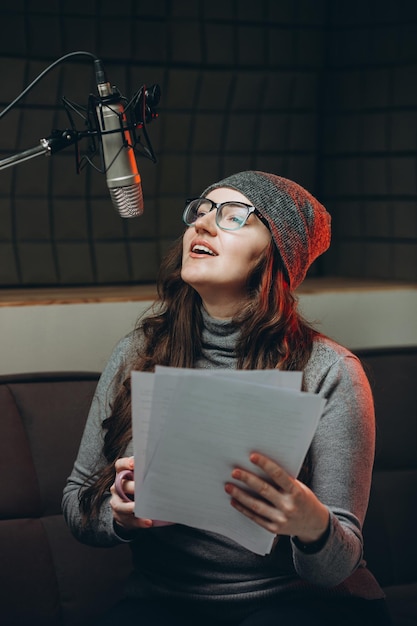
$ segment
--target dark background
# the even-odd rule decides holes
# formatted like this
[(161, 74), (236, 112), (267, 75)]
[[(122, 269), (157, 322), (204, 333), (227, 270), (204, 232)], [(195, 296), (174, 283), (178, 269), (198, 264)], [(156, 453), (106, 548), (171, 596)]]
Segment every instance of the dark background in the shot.
[[(129, 97), (143, 84), (159, 83), (163, 92), (158, 119), (147, 127), (159, 163), (138, 158), (145, 200), (145, 215), (133, 220), (122, 220), (112, 206), (103, 175), (89, 168), (76, 176), (72, 147), (50, 158), (42, 157), (0, 171), (0, 283), (3, 287), (130, 284), (154, 281), (162, 253), (182, 230), (181, 215), (185, 196), (198, 195), (209, 183), (236, 171), (255, 168), (292, 178), (316, 194), (333, 216), (333, 242), (330, 251), (315, 263), (309, 275), (412, 281), (417, 278), (417, 2), (402, 0), (200, 0), (102, 1), (87, 0), (35, 1), (13, 0), (0, 8), (0, 110), (4, 109), (45, 67), (70, 51), (85, 50), (102, 58), (110, 82)], [(68, 122), (60, 100), (62, 96), (86, 106), (89, 93), (95, 91), (92, 61), (81, 57), (54, 68), (0, 123), (0, 160), (34, 146), (54, 128), (67, 128)]]

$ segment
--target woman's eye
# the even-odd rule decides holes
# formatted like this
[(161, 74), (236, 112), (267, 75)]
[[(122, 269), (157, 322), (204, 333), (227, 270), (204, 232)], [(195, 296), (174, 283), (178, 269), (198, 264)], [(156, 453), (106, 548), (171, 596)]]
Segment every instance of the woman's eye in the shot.
[(227, 219), (231, 222), (241, 224), (243, 223), (244, 219), (242, 216), (236, 215), (229, 215)]

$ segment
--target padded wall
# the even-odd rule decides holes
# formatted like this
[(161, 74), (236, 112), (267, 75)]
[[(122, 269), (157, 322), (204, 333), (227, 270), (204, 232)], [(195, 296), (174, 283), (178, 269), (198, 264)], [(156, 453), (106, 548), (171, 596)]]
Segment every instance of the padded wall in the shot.
[[(185, 197), (198, 194), (211, 182), (240, 169), (258, 168), (292, 177), (309, 188), (314, 188), (316, 172), (316, 131), (319, 81), (323, 58), (323, 0), (311, 4), (301, 0), (248, 2), (216, 1), (93, 2), (87, 0), (66, 2), (17, 3), (1, 10), (0, 72), (2, 76), (1, 109), (13, 100), (35, 76), (62, 55), (75, 50), (87, 50), (102, 58), (109, 80), (129, 97), (143, 84), (158, 83), (163, 91), (159, 119), (147, 127), (159, 163), (138, 159), (143, 182), (146, 214), (134, 220), (122, 220), (111, 205), (103, 176), (90, 168), (77, 177), (71, 148), (46, 161), (43, 156), (0, 172), (0, 285), (47, 285), (104, 284), (154, 281), (162, 253), (182, 230), (181, 216)], [(75, 58), (53, 70), (1, 121), (0, 159), (33, 146), (53, 128), (66, 128), (68, 124), (59, 100), (62, 95), (85, 106), (89, 92), (94, 90), (92, 61)]]
[(417, 69), (417, 3), (405, 1), (366, 1), (355, 0), (347, 2), (327, 2), (329, 11), (326, 44), (325, 90), (320, 131), (320, 195), (333, 216), (333, 246), (324, 259), (324, 272), (353, 277), (416, 281), (417, 277)]
[[(77, 177), (71, 148), (48, 159), (41, 157), (0, 171), (0, 286), (124, 284), (154, 281), (162, 254), (182, 229), (181, 216), (184, 198), (199, 193), (210, 182), (240, 169), (259, 168), (293, 178), (324, 200), (334, 219), (333, 247), (313, 267), (310, 274), (412, 280), (417, 278), (416, 139), (417, 79), (417, 4), (408, 1), (345, 0), (165, 0), (116, 2), (88, 0), (28, 2), (17, 0), (0, 8), (2, 35), (0, 43), (1, 109), (8, 105), (39, 73), (67, 52), (88, 50), (102, 58), (110, 81), (129, 97), (143, 84), (159, 83), (162, 90), (160, 118), (148, 127), (150, 138), (159, 160), (157, 165), (140, 158), (146, 214), (134, 220), (122, 220), (111, 205), (103, 175), (88, 167)], [(56, 67), (0, 123), (0, 160), (32, 147), (55, 128), (66, 128), (69, 124), (60, 101), (62, 95), (84, 106), (91, 91), (95, 91), (90, 60), (80, 58)]]

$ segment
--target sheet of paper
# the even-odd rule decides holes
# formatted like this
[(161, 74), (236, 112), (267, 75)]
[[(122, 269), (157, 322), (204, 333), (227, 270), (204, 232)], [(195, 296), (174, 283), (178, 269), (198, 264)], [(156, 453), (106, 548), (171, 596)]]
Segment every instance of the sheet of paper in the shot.
[(165, 383), (157, 401), (158, 407), (154, 414), (154, 418), (151, 426), (150, 421), (155, 376), (154, 373), (133, 371), (131, 375), (133, 430), (133, 444), (135, 460), (135, 484), (137, 493), (146, 473), (146, 468), (153, 455), (162, 428), (169, 415), (170, 398), (175, 389), (179, 375), (187, 377), (191, 373), (205, 377), (209, 375), (255, 381), (264, 384), (296, 390), (300, 390), (302, 382), (302, 372), (288, 372), (275, 369), (263, 370), (235, 370), (225, 369), (203, 370), (192, 370), (185, 368), (175, 368), (160, 366), (156, 366), (156, 374), (164, 373), (173, 376), (170, 385), (168, 379)]
[(320, 396), (228, 378), (196, 375), (192, 373), (176, 377), (176, 384), (172, 387), (173, 374), (155, 374), (154, 393), (150, 419), (151, 425), (159, 410), (157, 398), (166, 398), (166, 389), (169, 388), (169, 417), (162, 426), (148, 466), (144, 482), (135, 497), (135, 515), (174, 522), (223, 534), (256, 553), (263, 554), (270, 552), (274, 536), (230, 507), (230, 499), (224, 491), (224, 483), (229, 480), (232, 468), (236, 466), (251, 467), (247, 457), (251, 451), (258, 450), (274, 458), (294, 476), (298, 473), (312, 438), (325, 402)]
[(135, 462), (135, 490), (137, 491), (142, 484), (146, 469), (147, 444), (149, 435), (151, 408), (154, 384), (155, 377), (153, 373), (132, 371), (131, 376), (132, 419), (132, 430), (133, 446)]
[(276, 369), (254, 370), (237, 370), (217, 368), (218, 369), (193, 369), (169, 367), (157, 365), (155, 369), (156, 374), (164, 373), (176, 376), (201, 375), (205, 377), (212, 376), (228, 377), (255, 382), (261, 384), (272, 385), (289, 389), (301, 390), (302, 378), (304, 374), (300, 371), (284, 371)]

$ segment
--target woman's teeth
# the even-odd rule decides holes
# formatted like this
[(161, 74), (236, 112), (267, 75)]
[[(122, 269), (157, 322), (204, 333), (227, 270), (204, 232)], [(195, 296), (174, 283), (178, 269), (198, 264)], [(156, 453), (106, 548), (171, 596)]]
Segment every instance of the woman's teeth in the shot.
[(208, 254), (212, 256), (217, 256), (212, 250), (205, 246), (199, 244), (194, 246), (193, 245), (192, 252), (200, 254)]

